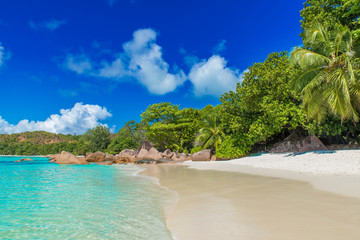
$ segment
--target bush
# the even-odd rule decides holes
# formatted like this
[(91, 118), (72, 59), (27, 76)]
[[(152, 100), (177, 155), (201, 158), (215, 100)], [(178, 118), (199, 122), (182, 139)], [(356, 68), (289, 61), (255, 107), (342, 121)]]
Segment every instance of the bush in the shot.
[(194, 154), (195, 153), (203, 150), (201, 146), (197, 146), (199, 147), (195, 147), (191, 149), (191, 154)]
[(225, 158), (227, 159), (232, 158), (236, 158), (241, 157), (247, 154), (250, 150), (250, 148), (249, 147), (241, 146), (243, 147), (236, 146), (236, 139), (235, 139), (230, 136), (228, 136), (219, 147), (219, 148), (215, 155), (218, 158)]

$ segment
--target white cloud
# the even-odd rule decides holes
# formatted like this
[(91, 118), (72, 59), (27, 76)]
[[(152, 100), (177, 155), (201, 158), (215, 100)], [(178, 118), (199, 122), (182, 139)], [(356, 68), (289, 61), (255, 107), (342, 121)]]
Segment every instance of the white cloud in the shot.
[(3, 48), (1, 41), (0, 43), (0, 68), (4, 63), (4, 62), (10, 59), (11, 59), (12, 55), (12, 52), (8, 51), (10, 50), (5, 50), (4, 46)]
[(40, 22), (35, 22), (32, 20), (31, 20), (28, 22), (30, 27), (35, 30), (42, 29), (46, 29), (52, 31), (56, 30), (57, 29), (62, 25), (66, 24), (67, 23), (66, 20), (62, 20), (52, 19), (51, 20)]
[(156, 42), (157, 33), (151, 29), (141, 29), (134, 32), (132, 40), (123, 44), (123, 52), (119, 53), (117, 58), (111, 62), (101, 61), (101, 67), (95, 68), (90, 59), (83, 55), (76, 56), (69, 54), (64, 62), (64, 66), (68, 69), (76, 72), (79, 74), (84, 74), (116, 80), (135, 79), (147, 88), (150, 93), (161, 95), (174, 91), (179, 86), (183, 84), (186, 79), (186, 77), (183, 71), (176, 69), (173, 74), (169, 72), (169, 65), (162, 57), (162, 49)]
[(214, 47), (213, 52), (215, 53), (219, 53), (225, 50), (226, 49), (226, 45), (224, 44), (226, 44), (226, 40), (222, 40), (219, 44)]
[(185, 75), (181, 70), (174, 74), (169, 73), (169, 64), (163, 60), (161, 47), (155, 43), (157, 33), (151, 29), (141, 29), (134, 32), (132, 40), (124, 44), (123, 47), (125, 52), (130, 59), (129, 65), (128, 67), (134, 77), (141, 83), (146, 86), (151, 93), (162, 95), (173, 91), (186, 80)]
[(112, 116), (105, 107), (102, 107), (97, 105), (93, 105), (78, 103), (76, 103), (73, 108), (69, 109), (61, 109), (59, 114), (54, 114), (52, 115), (44, 121), (36, 121), (22, 120), (18, 123), (16, 125), (10, 124), (4, 119), (0, 115), (0, 133), (5, 133), (9, 134), (14, 133), (18, 133), (28, 131), (37, 131), (41, 130), (55, 133), (72, 134), (82, 134), (88, 130), (98, 125), (101, 125), (100, 121)]
[(1, 41), (0, 43), (0, 67), (2, 65), (5, 59), (5, 50), (3, 46), (1, 45)]
[(78, 55), (76, 56), (69, 54), (66, 58), (64, 62), (64, 67), (75, 72), (79, 74), (84, 74), (82, 73), (90, 72), (92, 69), (92, 65), (90, 59), (84, 55)]
[(106, 62), (103, 63), (103, 67), (99, 70), (98, 76), (106, 78), (121, 78), (128, 74), (123, 63), (121, 59), (117, 59), (110, 64)]
[(234, 70), (230, 68), (226, 67), (227, 63), (225, 59), (217, 55), (213, 55), (213, 56), (206, 60), (200, 62), (193, 65), (188, 76), (194, 87), (194, 95), (199, 96), (209, 95), (217, 97), (230, 90), (235, 90), (237, 83), (241, 81), (242, 79), (241, 75), (238, 70)]

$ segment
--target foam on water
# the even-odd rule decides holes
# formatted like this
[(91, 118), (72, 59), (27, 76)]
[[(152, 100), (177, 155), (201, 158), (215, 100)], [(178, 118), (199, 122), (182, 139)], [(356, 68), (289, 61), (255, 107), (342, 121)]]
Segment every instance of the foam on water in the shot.
[(138, 168), (134, 166), (104, 166), (92, 164), (88, 165), (60, 165), (49, 163), (46, 158), (31, 158), (36, 161), (30, 162), (13, 163), (22, 157), (0, 157), (0, 239), (124, 239), (128, 240), (135, 239), (171, 239), (171, 235), (166, 226), (164, 216), (164, 208), (168, 204), (170, 193), (145, 177), (136, 175)]

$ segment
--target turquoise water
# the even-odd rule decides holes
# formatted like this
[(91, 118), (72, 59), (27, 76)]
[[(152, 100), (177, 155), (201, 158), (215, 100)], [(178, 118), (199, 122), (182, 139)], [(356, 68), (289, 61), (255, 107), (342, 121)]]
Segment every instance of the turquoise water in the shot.
[(46, 158), (32, 158), (36, 161), (30, 162), (13, 163), (21, 157), (0, 157), (0, 239), (124, 239), (128, 240), (135, 239), (171, 239), (171, 235), (166, 227), (164, 217), (164, 208), (168, 203), (170, 193), (161, 188), (148, 178), (136, 175), (137, 167), (133, 166), (104, 166), (92, 164), (88, 165), (58, 165), (54, 163), (49, 163)]

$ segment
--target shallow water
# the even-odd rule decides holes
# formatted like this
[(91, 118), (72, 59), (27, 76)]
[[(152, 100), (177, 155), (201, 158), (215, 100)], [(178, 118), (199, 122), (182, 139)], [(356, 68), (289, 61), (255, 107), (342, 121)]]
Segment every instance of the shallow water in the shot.
[(161, 188), (153, 181), (143, 176), (139, 176), (135, 174), (139, 169), (133, 166), (102, 166), (93, 164), (89, 165), (58, 165), (50, 162), (45, 158), (31, 158), (36, 161), (30, 162), (13, 163), (21, 157), (0, 157), (0, 239), (124, 239), (128, 240), (135, 239), (171, 239), (171, 235), (166, 227), (164, 216), (164, 208), (170, 200), (169, 192)]
[(360, 240), (360, 199), (343, 196), (315, 189), (310, 183), (280, 178), (221, 171), (191, 169), (185, 166), (165, 165), (163, 166), (150, 166), (144, 174), (159, 177), (161, 185), (177, 192), (179, 196), (179, 200), (174, 210), (168, 219), (168, 226), (178, 240), (197, 239), (211, 239), (280, 240)]

